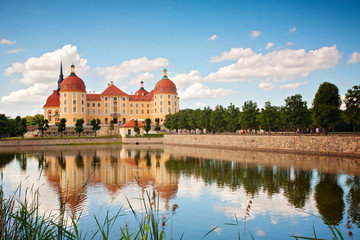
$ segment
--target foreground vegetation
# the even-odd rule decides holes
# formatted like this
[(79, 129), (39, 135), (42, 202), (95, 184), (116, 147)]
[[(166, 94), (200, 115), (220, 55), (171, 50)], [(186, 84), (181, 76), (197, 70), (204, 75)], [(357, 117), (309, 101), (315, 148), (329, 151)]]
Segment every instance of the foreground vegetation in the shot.
[[(178, 205), (174, 204), (170, 210), (165, 214), (160, 210), (159, 197), (155, 192), (146, 191), (139, 200), (142, 204), (145, 213), (137, 213), (133, 208), (128, 198), (127, 200), (135, 223), (135, 227), (127, 223), (119, 227), (119, 222), (120, 218), (125, 216), (120, 208), (116, 213), (107, 212), (104, 217), (94, 215), (94, 219), (96, 223), (96, 229), (92, 229), (92, 231), (84, 232), (79, 228), (78, 224), (80, 220), (81, 214), (77, 218), (73, 215), (68, 215), (65, 208), (67, 201), (71, 201), (72, 196), (68, 197), (65, 201), (60, 203), (59, 213), (55, 214), (50, 212), (46, 213), (41, 213), (39, 206), (39, 191), (32, 188), (25, 191), (25, 200), (16, 199), (14, 194), (8, 198), (4, 197), (3, 187), (1, 185), (0, 190), (0, 239), (52, 239), (56, 240), (69, 239), (73, 240), (90, 239), (113, 239), (116, 235), (116, 239), (135, 240), (144, 240), (149, 239), (154, 240), (173, 239), (172, 233), (173, 227), (173, 218)], [(247, 206), (242, 224), (235, 214), (235, 223), (228, 223), (222, 224), (236, 227), (238, 233), (236, 238), (246, 240), (246, 220), (250, 213), (252, 201), (250, 200)], [(322, 218), (327, 225), (332, 235), (332, 239), (344, 239), (339, 227), (328, 222), (323, 216)], [(313, 230), (314, 237), (309, 237), (294, 235), (289, 237), (296, 239), (321, 239), (317, 237), (315, 226), (313, 226)], [(222, 227), (218, 225), (204, 234), (203, 238), (210, 236), (216, 229)], [(347, 223), (349, 239), (352, 239), (351, 225)], [(170, 225), (170, 233), (165, 231), (165, 225)], [(250, 230), (249, 234), (252, 240), (254, 238)], [(32, 199), (27, 198), (29, 191)], [(184, 232), (180, 238), (183, 239)], [(105, 220), (101, 221), (102, 217)]]

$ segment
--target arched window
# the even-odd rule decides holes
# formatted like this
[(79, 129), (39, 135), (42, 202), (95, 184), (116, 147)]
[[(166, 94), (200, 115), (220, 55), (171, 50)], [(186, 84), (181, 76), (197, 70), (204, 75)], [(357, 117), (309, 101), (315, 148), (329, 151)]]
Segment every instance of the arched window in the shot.
[(67, 90), (67, 85), (66, 86), (65, 84), (64, 89)]
[(48, 121), (51, 122), (51, 116), (52, 112), (50, 110), (48, 113)]

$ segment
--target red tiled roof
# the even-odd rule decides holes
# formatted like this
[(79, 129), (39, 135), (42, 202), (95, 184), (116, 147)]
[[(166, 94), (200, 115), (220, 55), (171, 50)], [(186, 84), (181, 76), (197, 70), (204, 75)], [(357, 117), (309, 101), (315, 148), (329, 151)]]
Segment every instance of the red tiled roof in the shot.
[[(124, 128), (133, 128), (135, 125), (135, 119), (133, 119), (127, 122), (120, 127)], [(140, 128), (144, 127), (144, 124), (142, 122), (138, 121), (138, 127)]]
[(140, 89), (136, 92), (135, 93), (134, 95), (139, 95), (140, 96), (149, 94), (150, 93), (143, 88), (142, 88)]
[(112, 84), (106, 88), (101, 94), (102, 95), (110, 95), (123, 96), (127, 96), (129, 95), (119, 89), (119, 88)]
[(151, 101), (153, 97), (153, 95), (152, 94), (149, 94), (145, 95), (130, 95), (129, 98), (130, 101)]
[(82, 79), (75, 75), (76, 74), (72, 74), (70, 75), (62, 81), (60, 88), (60, 91), (65, 92), (86, 92), (86, 87)]
[(87, 94), (86, 97), (87, 97), (87, 101), (101, 101), (101, 99), (100, 94)]
[(155, 94), (168, 93), (172, 93), (176, 94), (177, 92), (176, 86), (174, 82), (167, 78), (164, 78), (157, 82), (154, 88), (154, 92)]
[(52, 94), (48, 97), (46, 103), (43, 107), (60, 107), (60, 97), (57, 90), (54, 90)]

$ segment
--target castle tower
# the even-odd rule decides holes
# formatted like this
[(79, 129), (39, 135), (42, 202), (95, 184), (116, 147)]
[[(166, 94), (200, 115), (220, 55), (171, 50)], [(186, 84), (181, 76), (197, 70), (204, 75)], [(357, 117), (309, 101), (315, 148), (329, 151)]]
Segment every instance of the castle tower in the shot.
[(173, 114), (179, 111), (179, 98), (177, 95), (177, 89), (175, 83), (168, 78), (167, 73), (167, 69), (164, 67), (162, 79), (157, 82), (154, 89), (153, 108), (153, 121), (156, 118), (160, 118), (160, 123), (163, 124), (166, 114)]
[(66, 119), (68, 125), (75, 125), (77, 119), (83, 119), (86, 123), (86, 87), (82, 79), (78, 77), (75, 73), (75, 67), (72, 63), (71, 68), (71, 74), (61, 82), (60, 87), (60, 101), (61, 117)]

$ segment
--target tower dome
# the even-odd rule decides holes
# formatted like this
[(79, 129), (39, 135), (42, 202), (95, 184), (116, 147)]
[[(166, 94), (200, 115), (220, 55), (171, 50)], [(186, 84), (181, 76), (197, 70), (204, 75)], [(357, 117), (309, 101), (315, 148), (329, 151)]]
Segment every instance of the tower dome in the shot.
[(154, 90), (154, 94), (169, 94), (167, 93), (177, 94), (177, 91), (175, 83), (168, 78), (167, 75), (167, 71), (166, 67), (163, 71), (163, 78), (156, 83)]
[(82, 79), (78, 77), (75, 73), (75, 66), (73, 65), (71, 65), (71, 74), (61, 82), (60, 89), (60, 91), (65, 92), (86, 92), (86, 88), (85, 84)]

